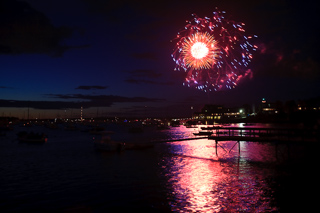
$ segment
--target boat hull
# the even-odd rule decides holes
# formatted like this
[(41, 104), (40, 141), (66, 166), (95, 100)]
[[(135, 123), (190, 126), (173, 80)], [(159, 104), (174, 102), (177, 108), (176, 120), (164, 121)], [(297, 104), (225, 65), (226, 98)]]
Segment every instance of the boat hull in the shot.
[(101, 141), (97, 142), (94, 142), (94, 146), (99, 150), (108, 151), (123, 151), (125, 148), (125, 144), (123, 142), (109, 141)]

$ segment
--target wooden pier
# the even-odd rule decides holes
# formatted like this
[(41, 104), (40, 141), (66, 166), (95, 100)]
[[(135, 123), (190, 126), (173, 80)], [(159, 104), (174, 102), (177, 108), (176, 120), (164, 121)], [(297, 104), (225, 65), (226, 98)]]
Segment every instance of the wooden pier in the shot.
[(213, 127), (209, 130), (213, 130), (213, 134), (207, 138), (210, 140), (215, 140), (216, 146), (216, 155), (218, 146), (222, 148), (227, 152), (223, 147), (219, 145), (219, 141), (232, 141), (236, 142), (229, 151), (230, 152), (238, 143), (238, 150), (240, 155), (240, 141), (250, 142), (269, 143), (274, 143), (278, 144), (280, 143), (284, 143), (288, 145), (294, 143), (317, 142), (319, 138), (319, 132), (313, 129), (303, 129), (281, 128), (265, 128), (231, 127)]
[[(192, 138), (172, 139), (166, 140), (152, 141), (152, 143), (166, 143), (184, 141), (204, 139), (213, 140), (215, 141), (216, 155), (218, 155), (218, 146), (222, 148), (226, 152), (230, 152), (238, 144), (238, 151), (240, 156), (240, 142), (247, 142), (270, 143), (274, 143), (277, 151), (278, 144), (285, 144), (289, 147), (290, 144), (306, 143), (311, 144), (317, 144), (320, 140), (319, 130), (313, 129), (275, 128), (266, 128), (244, 127), (207, 127), (206, 130), (210, 130), (208, 136), (203, 136), (207, 134), (193, 134), (199, 136)], [(222, 141), (231, 141), (235, 143), (229, 151), (218, 143)]]
[(206, 139), (209, 137), (205, 136), (207, 137), (201, 137), (189, 138), (173, 139), (164, 140), (152, 141), (152, 143), (163, 143), (178, 142), (182, 141), (197, 140), (202, 139)]
[(304, 129), (282, 128), (259, 128), (237, 127), (214, 127), (210, 130), (214, 130), (212, 135), (207, 138), (220, 141), (227, 141), (231, 140), (235, 141), (239, 140), (243, 141), (258, 142), (271, 142), (275, 141), (280, 142), (312, 142), (316, 141), (317, 134), (320, 134), (316, 130), (312, 129)]

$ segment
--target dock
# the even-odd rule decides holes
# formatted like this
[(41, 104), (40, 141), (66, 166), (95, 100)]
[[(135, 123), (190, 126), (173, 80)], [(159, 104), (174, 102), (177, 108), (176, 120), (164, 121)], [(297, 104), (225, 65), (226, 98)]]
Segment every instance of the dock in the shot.
[(206, 137), (202, 137), (186, 138), (176, 139), (162, 140), (152, 141), (152, 143), (166, 143), (177, 142), (184, 141), (195, 140), (204, 139), (208, 139), (208, 136), (204, 136)]
[(213, 130), (213, 134), (207, 138), (210, 140), (214, 140), (216, 147), (216, 155), (217, 153), (218, 145), (222, 148), (227, 152), (223, 147), (219, 145), (219, 141), (232, 141), (236, 142), (229, 151), (230, 152), (238, 144), (238, 149), (239, 155), (241, 151), (240, 148), (240, 142), (253, 142), (266, 143), (285, 144), (289, 145), (296, 143), (316, 143), (319, 139), (319, 132), (314, 129), (309, 129), (287, 128), (263, 128), (241, 127), (213, 127), (209, 130)]
[(318, 134), (319, 134), (316, 130), (312, 129), (285, 128), (267, 128), (233, 127), (214, 127), (210, 130), (214, 130), (212, 135), (208, 139), (220, 140), (218, 141), (227, 140), (237, 140), (257, 142), (261, 141), (262, 142), (268, 142), (276, 140), (278, 141), (310, 141), (310, 139), (315, 139)]
[[(152, 143), (167, 143), (184, 141), (204, 139), (213, 140), (215, 141), (216, 155), (218, 155), (218, 146), (222, 148), (226, 152), (230, 152), (238, 144), (238, 151), (240, 156), (240, 142), (274, 143), (277, 150), (278, 144), (285, 144), (288, 146), (292, 144), (304, 143), (315, 144), (319, 142), (319, 130), (314, 129), (284, 128), (273, 128), (239, 127), (210, 127), (205, 129), (211, 134), (205, 134), (204, 130), (198, 133), (193, 133), (198, 137), (164, 140), (152, 141)], [(230, 150), (227, 150), (222, 146), (218, 144), (222, 141), (230, 141), (235, 143)]]

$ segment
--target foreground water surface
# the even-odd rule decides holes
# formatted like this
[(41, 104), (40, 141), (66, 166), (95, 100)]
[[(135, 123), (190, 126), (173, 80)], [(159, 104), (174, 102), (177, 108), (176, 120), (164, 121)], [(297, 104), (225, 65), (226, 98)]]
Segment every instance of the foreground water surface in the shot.
[[(164, 143), (156, 143), (154, 147), (140, 150), (126, 150), (122, 152), (109, 152), (96, 150), (92, 141), (93, 135), (79, 130), (67, 131), (61, 126), (57, 129), (48, 129), (42, 126), (38, 126), (26, 128), (16, 126), (13, 130), (0, 137), (0, 212), (33, 211), (83, 211), (88, 212), (113, 211), (130, 212), (134, 211), (165, 212), (276, 212), (305, 211), (318, 208), (318, 197), (317, 193), (319, 144), (315, 143), (302, 143), (291, 145), (279, 145), (276, 150), (274, 143), (257, 143), (241, 142), (241, 152), (239, 156), (237, 145), (232, 149), (234, 142), (221, 142), (216, 154), (215, 141), (204, 139)], [(193, 132), (198, 132), (200, 127), (190, 128), (182, 126), (164, 130), (158, 130), (153, 127), (146, 127), (142, 133), (129, 133), (127, 125), (103, 124), (106, 130), (114, 131), (112, 138), (116, 140), (139, 143), (193, 137)], [(16, 134), (20, 131), (44, 132), (48, 137), (48, 141), (44, 144), (39, 145), (23, 143), (18, 143)]]

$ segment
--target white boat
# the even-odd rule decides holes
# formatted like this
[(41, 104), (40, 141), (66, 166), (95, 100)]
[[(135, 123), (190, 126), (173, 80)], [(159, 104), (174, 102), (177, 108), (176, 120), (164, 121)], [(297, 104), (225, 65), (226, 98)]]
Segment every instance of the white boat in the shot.
[(94, 140), (94, 145), (97, 149), (107, 151), (119, 151), (119, 152), (124, 150), (125, 148), (125, 143), (123, 142), (115, 141), (111, 140), (110, 136), (106, 135), (108, 136), (103, 136), (101, 140)]

